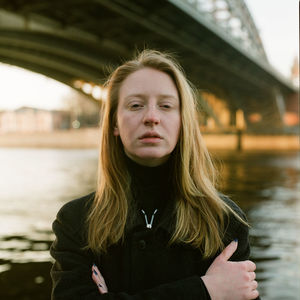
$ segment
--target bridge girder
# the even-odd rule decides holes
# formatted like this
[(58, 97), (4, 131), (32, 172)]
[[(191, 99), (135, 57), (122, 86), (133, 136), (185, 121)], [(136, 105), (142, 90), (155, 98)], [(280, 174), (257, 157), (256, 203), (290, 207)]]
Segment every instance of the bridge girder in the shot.
[(192, 6), (198, 13), (202, 14), (212, 23), (216, 24), (221, 28), (228, 33), (230, 38), (237, 41), (243, 48), (245, 50), (250, 52), (264, 60), (267, 61), (267, 57), (257, 29), (252, 17), (244, 1), (245, 0), (183, 0), (185, 1), (180, 0), (179, 2)]
[[(102, 84), (109, 72), (124, 59), (131, 57), (135, 50), (147, 47), (175, 52), (187, 73), (190, 80), (199, 88), (211, 91), (234, 104), (244, 106), (255, 99), (258, 103), (269, 100), (275, 86), (284, 96), (295, 91), (292, 85), (273, 70), (262, 54), (256, 56), (248, 53), (233, 40), (219, 24), (208, 21), (207, 12), (192, 10), (195, 1), (199, 7), (201, 0), (163, 0), (149, 1), (133, 0), (129, 1), (111, 0), (96, 0), (92, 1), (74, 0), (58, 1), (60, 0), (47, 1), (29, 0), (25, 1), (9, 0), (0, 0), (0, 61), (10, 64), (17, 65), (48, 76), (74, 87), (74, 80), (81, 79), (98, 84)], [(235, 0), (219, 0), (227, 3), (227, 7), (232, 9)], [(246, 11), (242, 8), (231, 14), (236, 16), (238, 11), (242, 15)], [(238, 102), (232, 96), (232, 91), (237, 95)], [(255, 36), (255, 30), (251, 33)]]

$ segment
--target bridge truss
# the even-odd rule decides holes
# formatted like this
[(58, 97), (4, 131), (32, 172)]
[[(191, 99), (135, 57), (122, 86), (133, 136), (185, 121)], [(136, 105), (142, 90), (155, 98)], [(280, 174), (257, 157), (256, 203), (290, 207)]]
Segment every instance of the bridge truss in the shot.
[(282, 113), (282, 104), (275, 104), (296, 91), (290, 82), (275, 71), (269, 64), (255, 24), (243, 0), (63, 0), (0, 0), (0, 62), (19, 66), (45, 75), (78, 89), (76, 82), (83, 81), (98, 85), (103, 83), (110, 70), (124, 60), (130, 58), (137, 49), (148, 47), (176, 53), (191, 81), (200, 89), (210, 91), (226, 101), (233, 110), (241, 108), (250, 113), (260, 110), (267, 106), (272, 108), (275, 124), (279, 123)]

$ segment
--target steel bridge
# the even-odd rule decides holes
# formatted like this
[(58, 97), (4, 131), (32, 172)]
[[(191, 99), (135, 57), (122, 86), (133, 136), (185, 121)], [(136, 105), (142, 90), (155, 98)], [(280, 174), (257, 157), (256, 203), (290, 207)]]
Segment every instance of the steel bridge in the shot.
[(225, 100), (232, 113), (241, 108), (247, 115), (259, 112), (263, 117), (258, 130), (269, 128), (279, 130), (283, 128), (282, 120), (285, 109), (285, 100), (298, 92), (292, 83), (274, 70), (268, 61), (255, 24), (243, 0), (91, 0), (0, 0), (0, 62), (14, 65), (40, 73), (64, 83), (76, 89), (76, 81), (81, 80), (95, 84), (103, 84), (110, 70), (122, 61), (131, 57), (136, 50), (151, 48), (175, 53), (191, 81), (200, 90), (210, 92)]

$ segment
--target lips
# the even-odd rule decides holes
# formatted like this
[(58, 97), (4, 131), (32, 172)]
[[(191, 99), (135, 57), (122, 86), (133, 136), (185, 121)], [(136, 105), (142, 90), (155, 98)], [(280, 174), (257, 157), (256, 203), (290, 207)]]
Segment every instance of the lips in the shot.
[(146, 132), (146, 133), (139, 137), (139, 139), (155, 138), (157, 138), (162, 139), (162, 138), (158, 133), (154, 132)]

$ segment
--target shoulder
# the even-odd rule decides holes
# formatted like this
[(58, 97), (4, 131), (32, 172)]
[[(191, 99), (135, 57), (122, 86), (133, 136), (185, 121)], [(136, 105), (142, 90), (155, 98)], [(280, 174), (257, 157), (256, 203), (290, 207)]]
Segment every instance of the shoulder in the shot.
[(228, 207), (229, 207), (238, 215), (243, 219), (246, 221), (247, 221), (246, 216), (243, 210), (232, 200), (227, 196), (223, 194), (220, 193), (219, 195), (221, 199), (225, 202)]
[(232, 200), (227, 196), (220, 194), (220, 198), (225, 202), (227, 206), (231, 208), (231, 210), (237, 214), (245, 223), (244, 223), (240, 220), (231, 212), (229, 214), (227, 218), (226, 217), (225, 227), (224, 238), (225, 244), (226, 244), (236, 238), (240, 240), (248, 239), (249, 229), (248, 223), (246, 215), (242, 209)]
[(76, 228), (81, 228), (85, 221), (88, 210), (94, 198), (95, 194), (95, 192), (89, 194), (79, 198), (70, 201), (63, 205), (58, 212), (55, 221), (69, 227), (69, 226), (76, 230)]

